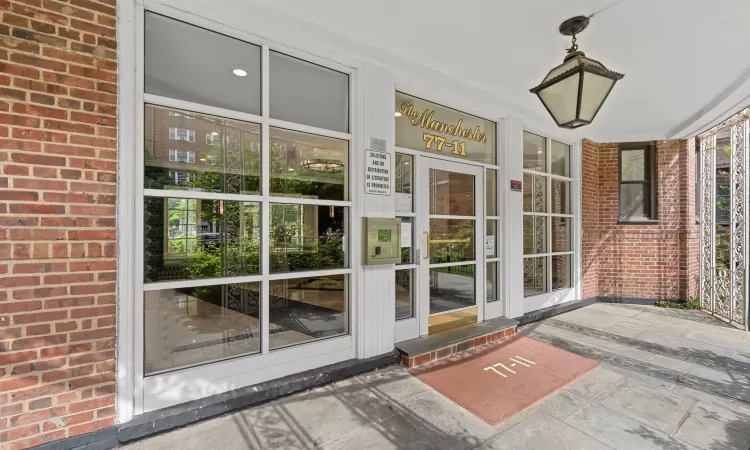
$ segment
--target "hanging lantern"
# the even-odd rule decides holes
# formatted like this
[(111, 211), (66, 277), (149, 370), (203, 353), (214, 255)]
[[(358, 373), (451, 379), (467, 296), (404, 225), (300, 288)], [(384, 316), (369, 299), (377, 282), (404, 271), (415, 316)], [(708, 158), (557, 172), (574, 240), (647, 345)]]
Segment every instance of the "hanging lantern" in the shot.
[(610, 70), (598, 61), (586, 57), (582, 51), (578, 51), (578, 47), (576, 43), (576, 35), (585, 29), (589, 23), (589, 17), (579, 16), (565, 21), (560, 26), (559, 30), (561, 34), (572, 37), (572, 45), (562, 64), (552, 69), (538, 86), (532, 88), (530, 92), (536, 94), (542, 102), (559, 127), (573, 129), (590, 124), (596, 115), (617, 81), (622, 79), (624, 75)]

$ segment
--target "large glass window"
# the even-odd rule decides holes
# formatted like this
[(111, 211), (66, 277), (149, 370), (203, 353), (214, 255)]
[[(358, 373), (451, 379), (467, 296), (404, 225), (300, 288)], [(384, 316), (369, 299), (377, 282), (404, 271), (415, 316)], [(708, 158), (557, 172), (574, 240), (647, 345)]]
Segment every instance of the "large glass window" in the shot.
[(572, 234), (574, 219), (572, 213), (570, 146), (525, 131), (523, 154), (523, 244), (524, 296), (531, 296), (545, 293), (555, 290), (573, 287), (572, 268), (574, 251)]
[[(350, 221), (349, 180), (349, 75), (272, 51), (262, 56), (261, 47), (147, 12), (145, 23), (145, 87), (142, 197), (139, 206), (142, 217), (144, 344), (144, 373), (150, 375), (228, 358), (267, 353), (291, 346), (349, 333), (349, 293), (351, 270), (348, 258)], [(270, 97), (270, 111), (261, 111), (261, 93), (264, 89)], [(270, 65), (270, 80), (261, 80), (261, 66)]]

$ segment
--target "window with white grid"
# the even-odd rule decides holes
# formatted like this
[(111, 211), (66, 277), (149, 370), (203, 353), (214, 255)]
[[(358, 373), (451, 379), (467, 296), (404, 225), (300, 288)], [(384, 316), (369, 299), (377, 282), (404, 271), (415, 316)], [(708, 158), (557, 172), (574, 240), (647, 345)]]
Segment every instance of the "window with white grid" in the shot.
[[(351, 203), (349, 191), (351, 135), (349, 129), (349, 75), (263, 47), (148, 12), (145, 17), (143, 178), (142, 223), (144, 312), (143, 361), (146, 376), (230, 358), (269, 354), (281, 349), (350, 334), (350, 245)], [(212, 69), (196, 73), (185, 56), (198, 47), (220, 49), (212, 59)], [(192, 142), (196, 150), (163, 149), (171, 139)], [(191, 117), (191, 129), (169, 125), (169, 117)], [(196, 152), (201, 162), (190, 168), (190, 173), (174, 170), (178, 162), (194, 163)], [(205, 142), (195, 141), (195, 129), (205, 133)]]
[(191, 129), (176, 127), (169, 127), (169, 139), (190, 142), (195, 142), (195, 131)]
[(195, 163), (195, 152), (186, 150), (174, 149), (169, 149), (169, 162), (187, 163), (191, 163), (189, 164)]
[(573, 241), (574, 219), (571, 203), (572, 197), (571, 191), (573, 180), (570, 176), (571, 146), (524, 131), (523, 164), (523, 238), (524, 258), (523, 263), (524, 293), (526, 297), (547, 293), (556, 290), (571, 288), (573, 284), (573, 272), (574, 245)]

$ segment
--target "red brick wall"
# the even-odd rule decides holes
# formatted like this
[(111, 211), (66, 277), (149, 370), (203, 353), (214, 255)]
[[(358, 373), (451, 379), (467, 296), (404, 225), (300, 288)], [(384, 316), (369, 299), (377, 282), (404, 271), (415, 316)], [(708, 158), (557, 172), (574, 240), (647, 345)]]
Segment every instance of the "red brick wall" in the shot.
[(598, 231), (599, 192), (598, 188), (599, 182), (598, 170), (599, 160), (599, 145), (585, 139), (582, 143), (582, 263), (582, 299), (588, 299), (598, 296), (598, 270), (599, 266), (598, 251), (599, 236)]
[(695, 224), (693, 190), (695, 157), (693, 143), (686, 141), (657, 141), (657, 181), (658, 223), (645, 225), (618, 224), (619, 176), (617, 143), (595, 143), (584, 141), (583, 156), (583, 298), (595, 297), (655, 299), (684, 299), (694, 294), (697, 269), (697, 228)]
[(0, 447), (7, 449), (24, 448), (113, 425), (114, 420), (116, 243), (115, 238), (116, 150), (116, 107), (115, 0), (0, 0), (0, 225)]

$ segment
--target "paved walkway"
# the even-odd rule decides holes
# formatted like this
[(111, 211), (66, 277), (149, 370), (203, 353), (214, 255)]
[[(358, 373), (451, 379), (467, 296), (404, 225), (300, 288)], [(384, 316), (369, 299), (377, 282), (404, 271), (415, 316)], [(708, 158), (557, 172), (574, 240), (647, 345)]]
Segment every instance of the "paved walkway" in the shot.
[(642, 306), (597, 304), (521, 328), (521, 334), (603, 363), (598, 368), (494, 428), (395, 366), (189, 427), (127, 446), (127, 450), (192, 449), (445, 449), (589, 449), (748, 450), (750, 446), (750, 335), (727, 327), (699, 312), (671, 310)]

